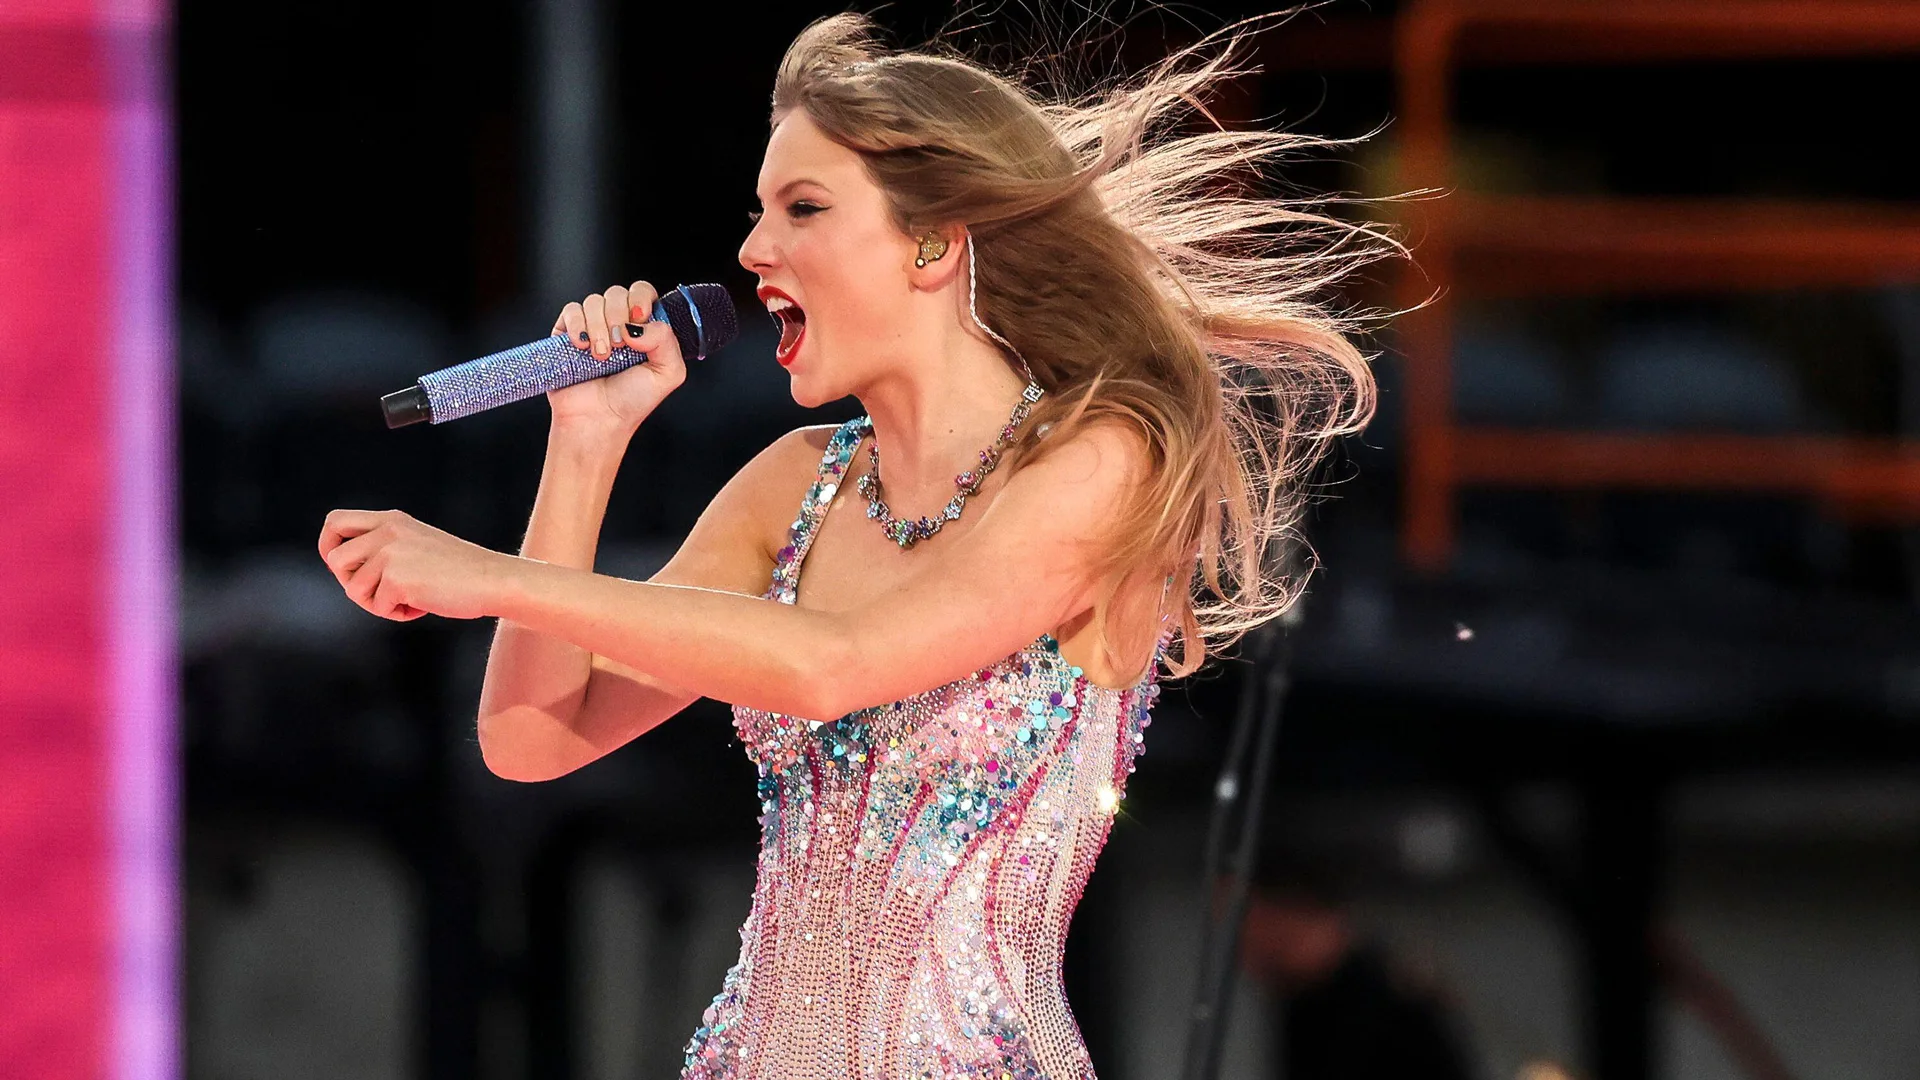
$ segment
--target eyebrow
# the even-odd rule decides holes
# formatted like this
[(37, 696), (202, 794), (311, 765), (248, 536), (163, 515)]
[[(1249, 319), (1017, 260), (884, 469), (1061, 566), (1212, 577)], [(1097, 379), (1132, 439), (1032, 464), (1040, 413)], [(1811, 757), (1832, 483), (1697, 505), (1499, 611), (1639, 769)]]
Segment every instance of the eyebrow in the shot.
[(826, 185), (810, 178), (802, 177), (790, 181), (777, 190), (773, 198), (776, 202), (793, 189), (802, 185), (811, 184), (829, 192), (832, 191)]

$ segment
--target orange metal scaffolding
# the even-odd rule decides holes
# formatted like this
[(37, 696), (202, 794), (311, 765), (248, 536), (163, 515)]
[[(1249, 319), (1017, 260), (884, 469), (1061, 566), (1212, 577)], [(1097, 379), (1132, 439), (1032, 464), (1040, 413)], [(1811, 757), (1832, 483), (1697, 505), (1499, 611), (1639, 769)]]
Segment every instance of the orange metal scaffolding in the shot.
[[(1460, 193), (1411, 205), (1420, 272), (1402, 275), (1401, 300), (1408, 307), (1438, 292), (1432, 304), (1400, 321), (1406, 370), (1405, 498), (1400, 545), (1409, 564), (1429, 570), (1446, 566), (1456, 543), (1458, 493), (1470, 486), (1695, 488), (1782, 492), (1827, 500), (1844, 514), (1920, 518), (1920, 440), (1811, 436), (1672, 435), (1522, 430), (1463, 425), (1452, 415), (1452, 307), (1456, 296), (1566, 296), (1629, 292), (1684, 292), (1866, 287), (1920, 280), (1920, 208), (1910, 204), (1813, 203), (1776, 200), (1498, 197)], [(1920, 2), (1887, 0), (1414, 0), (1394, 27), (1393, 55), (1404, 144), (1403, 187), (1448, 189), (1453, 182), (1452, 77), (1465, 64), (1798, 58), (1920, 52)]]

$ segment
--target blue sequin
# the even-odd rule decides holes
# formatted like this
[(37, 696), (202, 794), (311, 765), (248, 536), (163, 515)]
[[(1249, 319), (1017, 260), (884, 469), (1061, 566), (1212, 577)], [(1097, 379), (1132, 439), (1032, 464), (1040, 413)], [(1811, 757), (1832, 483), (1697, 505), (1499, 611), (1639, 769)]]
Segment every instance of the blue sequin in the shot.
[[(1029, 971), (1057, 970), (1058, 938), (1020, 928), (1065, 924), (1078, 894), (1077, 874), (1090, 870), (1143, 740), (1156, 667), (1127, 691), (1079, 683), (1085, 672), (1061, 660), (1057, 638), (1045, 635), (1002, 661), (925, 693), (821, 722), (735, 706), (735, 726), (757, 768), (763, 837), (753, 909), (741, 930), (742, 953), (685, 1049), (683, 1080), (725, 1080), (746, 1074), (787, 1078), (1047, 1080), (1035, 1039), (1043, 1037), (1073, 1076), (1091, 1075), (1075, 1036), (1030, 1027), (1022, 999), (1010, 993), (986, 956), (1000, 952)], [(852, 424), (837, 431), (776, 565), (766, 598), (793, 604), (801, 563), (858, 441)], [(862, 988), (818, 979), (848, 962), (874, 979), (902, 978), (905, 997), (864, 997)], [(860, 1008), (862, 1001), (891, 1001), (884, 1019)], [(777, 1033), (766, 1028), (777, 1004), (786, 1022)], [(898, 1062), (884, 1077), (874, 1062)]]

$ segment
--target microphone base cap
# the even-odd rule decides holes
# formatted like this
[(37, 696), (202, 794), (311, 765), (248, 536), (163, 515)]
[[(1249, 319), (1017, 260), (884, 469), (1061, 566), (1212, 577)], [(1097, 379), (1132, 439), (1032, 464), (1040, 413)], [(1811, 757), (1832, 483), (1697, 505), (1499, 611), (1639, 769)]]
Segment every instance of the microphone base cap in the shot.
[(424, 389), (417, 384), (408, 388), (385, 395), (380, 399), (387, 427), (391, 429), (431, 420), (431, 409), (428, 397)]

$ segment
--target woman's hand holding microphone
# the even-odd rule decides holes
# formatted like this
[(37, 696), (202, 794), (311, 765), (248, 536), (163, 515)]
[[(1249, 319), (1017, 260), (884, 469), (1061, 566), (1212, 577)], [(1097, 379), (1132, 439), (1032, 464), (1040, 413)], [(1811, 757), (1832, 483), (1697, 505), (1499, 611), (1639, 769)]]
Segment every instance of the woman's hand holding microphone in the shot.
[[(426, 524), (399, 510), (341, 510), (328, 514), (318, 544), (319, 554), (352, 601), (372, 614), (395, 621), (409, 621), (427, 613), (462, 619), (498, 614), (502, 596), (515, 587), (526, 561), (476, 545)], [(667, 322), (650, 318), (658, 294), (648, 282), (640, 281), (565, 305), (552, 332), (565, 334), (573, 345), (603, 360), (620, 345), (647, 353), (647, 362), (548, 392), (555, 435), (570, 443), (579, 438), (612, 453), (615, 441), (622, 447), (656, 406), (685, 380), (686, 370), (679, 344)], [(532, 547), (539, 524), (537, 519), (528, 536)]]
[(604, 361), (617, 346), (645, 352), (649, 360), (607, 376), (547, 392), (555, 426), (609, 429), (630, 436), (661, 401), (685, 381), (686, 369), (679, 345), (666, 320), (654, 321), (650, 315), (659, 294), (649, 282), (637, 281), (628, 287), (615, 286), (565, 306), (554, 324), (553, 333), (564, 334), (572, 345)]

